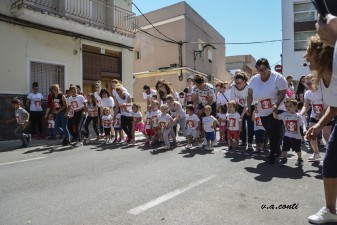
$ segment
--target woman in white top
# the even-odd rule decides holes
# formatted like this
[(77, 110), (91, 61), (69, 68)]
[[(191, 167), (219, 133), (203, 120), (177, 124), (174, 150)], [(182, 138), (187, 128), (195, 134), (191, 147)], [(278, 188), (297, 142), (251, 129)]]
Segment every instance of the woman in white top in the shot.
[[(310, 38), (307, 49), (307, 54), (305, 55), (305, 59), (310, 62), (310, 67), (315, 83), (322, 92), (323, 101), (328, 107), (318, 122), (307, 131), (307, 139), (316, 139), (317, 135), (324, 127), (328, 123), (337, 115), (337, 46), (336, 44), (335, 49), (324, 44), (317, 35)], [(325, 196), (325, 206), (320, 209), (319, 212), (308, 217), (309, 222), (316, 223), (337, 222), (336, 207), (337, 185), (337, 126), (335, 124), (328, 143), (323, 163), (323, 180)], [(334, 21), (328, 21), (328, 25), (320, 23), (320, 24), (325, 27), (333, 25), (335, 30), (337, 27), (337, 18), (335, 17)], [(328, 37), (332, 37), (331, 33)]]
[(186, 130), (185, 132), (186, 122), (186, 113), (179, 101), (175, 101), (173, 96), (171, 95), (167, 95), (166, 98), (166, 104), (168, 105), (170, 114), (173, 119), (173, 129), (176, 135), (176, 127), (178, 123), (182, 132), (183, 136), (186, 136)]
[[(247, 114), (247, 107), (248, 85), (249, 76), (243, 71), (240, 70), (235, 72), (234, 79), (235, 83), (231, 87), (230, 100), (233, 100), (237, 103), (238, 107), (237, 112), (239, 113), (242, 120), (242, 133), (241, 131), (240, 136), (241, 142), (242, 140), (241, 146), (245, 148), (247, 147), (247, 139), (246, 124), (247, 122), (248, 132), (248, 148), (252, 150), (252, 145), (254, 134), (254, 124), (250, 113)], [(250, 109), (252, 113), (254, 109), (252, 105)]]
[[(27, 97), (26, 103), (26, 107), (29, 108), (30, 115), (31, 129), (33, 137), (38, 139), (43, 138), (42, 118), (43, 118), (42, 104), (43, 96), (39, 91), (39, 87), (38, 82), (33, 82), (32, 87), (32, 91)], [(38, 128), (38, 134), (36, 131), (36, 125)]]
[(115, 114), (116, 116), (119, 111), (121, 114), (121, 126), (124, 132), (126, 133), (127, 137), (125, 143), (130, 143), (132, 139), (132, 117), (131, 113), (132, 101), (130, 94), (124, 91), (123, 87), (121, 85), (117, 85), (116, 88), (117, 95), (116, 98), (116, 105)]
[(268, 60), (264, 58), (260, 58), (256, 63), (256, 67), (259, 73), (251, 78), (248, 89), (247, 106), (250, 115), (251, 107), (253, 99), (258, 101), (258, 110), (260, 115), (261, 121), (269, 137), (270, 145), (270, 154), (268, 157), (268, 162), (272, 164), (275, 163), (275, 158), (281, 154), (281, 146), (283, 135), (283, 128), (282, 130), (283, 122), (280, 120), (278, 120), (273, 117), (273, 111), (280, 113), (285, 112), (285, 107), (284, 102), (285, 96), (288, 86), (286, 81), (284, 77), (280, 74), (271, 70)]
[(99, 80), (95, 82), (95, 89), (94, 96), (96, 100), (96, 103), (98, 107), (98, 114), (99, 126), (100, 136), (103, 137), (104, 135), (104, 131), (103, 129), (101, 117), (102, 117), (101, 110), (102, 106), (101, 102), (101, 98), (100, 93), (102, 88), (101, 83), (101, 81)]

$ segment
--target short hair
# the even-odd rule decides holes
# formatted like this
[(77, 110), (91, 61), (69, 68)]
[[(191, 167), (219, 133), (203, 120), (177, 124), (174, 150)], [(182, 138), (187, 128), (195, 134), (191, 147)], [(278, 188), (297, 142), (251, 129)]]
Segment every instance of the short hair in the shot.
[(120, 90), (118, 91), (123, 91), (123, 86), (121, 84), (117, 84), (115, 90), (117, 91)]
[(134, 102), (132, 105), (132, 106), (137, 107), (138, 111), (139, 110), (140, 112), (141, 108), (140, 104)]
[(236, 109), (237, 105), (237, 102), (235, 100), (231, 100), (227, 103), (229, 107), (229, 105), (231, 105), (235, 107)]
[(167, 95), (165, 99), (167, 100), (171, 100), (174, 101), (174, 97), (170, 94), (168, 95)]
[(150, 104), (158, 105), (159, 107), (159, 102), (156, 100), (152, 100), (152, 103)]
[(265, 65), (270, 71), (270, 68), (271, 70), (270, 65), (267, 59), (265, 58), (261, 58), (258, 60), (257, 61), (255, 66), (257, 69), (261, 66), (259, 65)]
[(103, 113), (104, 115), (106, 111), (112, 112), (111, 111), (109, 107), (104, 107), (103, 109)]
[(212, 107), (209, 105), (205, 105), (204, 109), (206, 109), (204, 110), (208, 109), (212, 110)]
[(111, 83), (114, 83), (119, 84), (121, 82), (119, 80), (115, 79), (111, 80)]
[(189, 80), (194, 81), (194, 78), (191, 76), (190, 76), (187, 78), (187, 82)]
[(201, 83), (205, 82), (205, 78), (203, 76), (197, 75), (194, 77), (194, 82), (198, 84), (202, 84)]
[(20, 98), (19, 100), (16, 96), (15, 99), (14, 97), (11, 101), (11, 104), (21, 104)]
[(194, 106), (191, 104), (190, 104), (186, 106), (186, 110), (194, 111)]
[(219, 86), (221, 88), (225, 87), (225, 84), (221, 81), (220, 81), (216, 83), (215, 87)]
[(37, 87), (39, 86), (38, 82), (33, 82), (32, 84), (32, 88)]
[(143, 88), (143, 90), (149, 90), (151, 88), (147, 85), (144, 85)]
[(227, 111), (227, 107), (225, 105), (221, 105), (223, 106), (220, 106), (219, 110), (220, 108), (220, 111), (225, 112)]
[(287, 99), (283, 102), (286, 104), (289, 103), (296, 107), (297, 107), (298, 103), (299, 102), (295, 99)]
[(77, 88), (81, 90), (81, 86), (80, 85), (76, 85), (76, 89)]
[(70, 85), (69, 90), (69, 91), (73, 89), (75, 89), (75, 91), (77, 87), (74, 85)]
[(242, 71), (243, 70), (239, 70), (235, 72), (234, 79), (241, 79), (246, 83), (248, 82), (249, 78), (246, 72)]
[(168, 105), (164, 104), (163, 103), (160, 107), (160, 109), (164, 108), (168, 109), (169, 108)]
[(179, 96), (181, 95), (185, 96), (185, 92), (181, 92), (180, 91)]
[(289, 75), (286, 77), (286, 80), (291, 79), (293, 79), (293, 76)]
[(110, 94), (106, 88), (102, 88), (100, 92), (100, 97), (102, 98), (103, 93), (107, 93), (107, 96), (110, 97)]

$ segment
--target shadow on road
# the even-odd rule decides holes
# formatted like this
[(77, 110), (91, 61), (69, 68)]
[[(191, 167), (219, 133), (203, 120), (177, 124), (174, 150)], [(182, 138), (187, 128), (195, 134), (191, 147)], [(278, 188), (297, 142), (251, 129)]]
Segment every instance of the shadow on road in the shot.
[(318, 171), (304, 171), (302, 167), (290, 167), (286, 165), (282, 166), (275, 165), (271, 165), (265, 162), (258, 164), (256, 168), (254, 167), (245, 167), (244, 169), (248, 172), (257, 174), (259, 175), (255, 177), (255, 180), (263, 182), (268, 182), (275, 178), (297, 179), (301, 179), (304, 177), (310, 177), (312, 176), (308, 173), (315, 172), (315, 173)]
[(201, 155), (214, 154), (214, 152), (212, 151), (199, 148), (192, 148), (194, 149), (180, 150), (182, 151), (177, 154), (182, 154), (183, 156), (183, 158), (191, 158), (195, 156), (196, 155)]

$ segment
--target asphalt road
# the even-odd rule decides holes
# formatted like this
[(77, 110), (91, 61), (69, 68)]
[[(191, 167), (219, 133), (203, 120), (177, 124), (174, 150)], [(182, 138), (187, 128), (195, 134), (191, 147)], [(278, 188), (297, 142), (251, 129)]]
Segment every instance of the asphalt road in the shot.
[[(288, 164), (283, 167), (265, 164), (263, 155), (255, 155), (246, 150), (225, 153), (226, 147), (217, 147), (213, 152), (197, 149), (181, 152), (181, 145), (170, 151), (158, 151), (158, 154), (149, 154), (152, 149), (142, 147), (143, 141), (134, 146), (115, 144), (105, 145), (94, 143), (76, 148), (47, 145), (12, 151), (0, 152), (0, 225), (28, 224), (55, 225), (75, 225), (180, 224), (188, 225), (203, 224), (308, 224), (306, 217), (316, 212), (324, 205), (324, 197), (320, 162), (305, 162), (303, 167), (295, 167), (296, 157), (294, 153), (290, 153)], [(264, 205), (268, 207), (273, 204), (276, 208), (281, 204), (291, 205), (292, 209), (260, 209)], [(309, 153), (304, 152), (304, 158), (309, 158)]]

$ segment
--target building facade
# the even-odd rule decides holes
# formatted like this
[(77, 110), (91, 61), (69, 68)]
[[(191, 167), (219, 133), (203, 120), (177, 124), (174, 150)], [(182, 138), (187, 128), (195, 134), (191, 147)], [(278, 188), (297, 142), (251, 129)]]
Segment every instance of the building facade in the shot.
[(257, 73), (257, 69), (255, 68), (256, 60), (252, 55), (236, 55), (234, 56), (226, 56), (226, 67), (230, 74), (233, 75), (234, 75), (237, 70), (241, 70), (246, 72), (249, 77), (250, 77), (256, 74)]
[(293, 79), (298, 81), (302, 75), (306, 75), (310, 73), (309, 68), (303, 66), (304, 61), (303, 57), (305, 53), (307, 40), (309, 37), (315, 34), (315, 24), (317, 16), (317, 12), (314, 7), (310, 0), (282, 0), (282, 36), (283, 40), (282, 45), (282, 58), (283, 72), (284, 76), (292, 75), (295, 78)]
[[(139, 27), (136, 35), (134, 47), (135, 54), (134, 67), (135, 82), (133, 90), (140, 94), (135, 94), (135, 101), (139, 102), (143, 102), (141, 91), (142, 85), (147, 84), (153, 88), (158, 79), (164, 78), (165, 80), (170, 81), (178, 92), (183, 90), (186, 86), (186, 81), (187, 77), (200, 74), (206, 77), (210, 82), (214, 82), (216, 79), (225, 80), (230, 77), (225, 67), (225, 38), (219, 33), (204, 19), (192, 8), (185, 2), (181, 2), (176, 4), (153, 11), (145, 14), (146, 18), (154, 25), (154, 27), (141, 15), (137, 17)], [(164, 41), (152, 36), (154, 36), (170, 41)], [(154, 29), (157, 28), (162, 34)]]
[[(63, 91), (68, 88), (70, 84), (77, 84), (81, 86), (84, 93), (92, 92), (95, 80), (102, 80), (103, 86), (110, 88), (110, 80), (115, 78), (121, 80), (132, 93), (133, 42), (135, 35), (134, 25), (137, 24), (135, 15), (132, 11), (132, 0), (115, 1), (111, 0), (62, 0), (58, 1), (50, 0), (11, 0), (0, 2), (0, 28), (1, 32), (0, 39), (0, 72), (2, 79), (0, 86), (0, 107), (2, 120), (13, 116), (13, 111), (10, 107), (10, 99), (15, 96), (24, 101), (26, 96), (31, 90), (31, 85), (34, 81), (39, 83), (40, 92), (47, 98), (49, 87), (55, 83), (59, 83)], [(11, 130), (0, 129), (0, 140), (5, 140), (13, 136)]]

